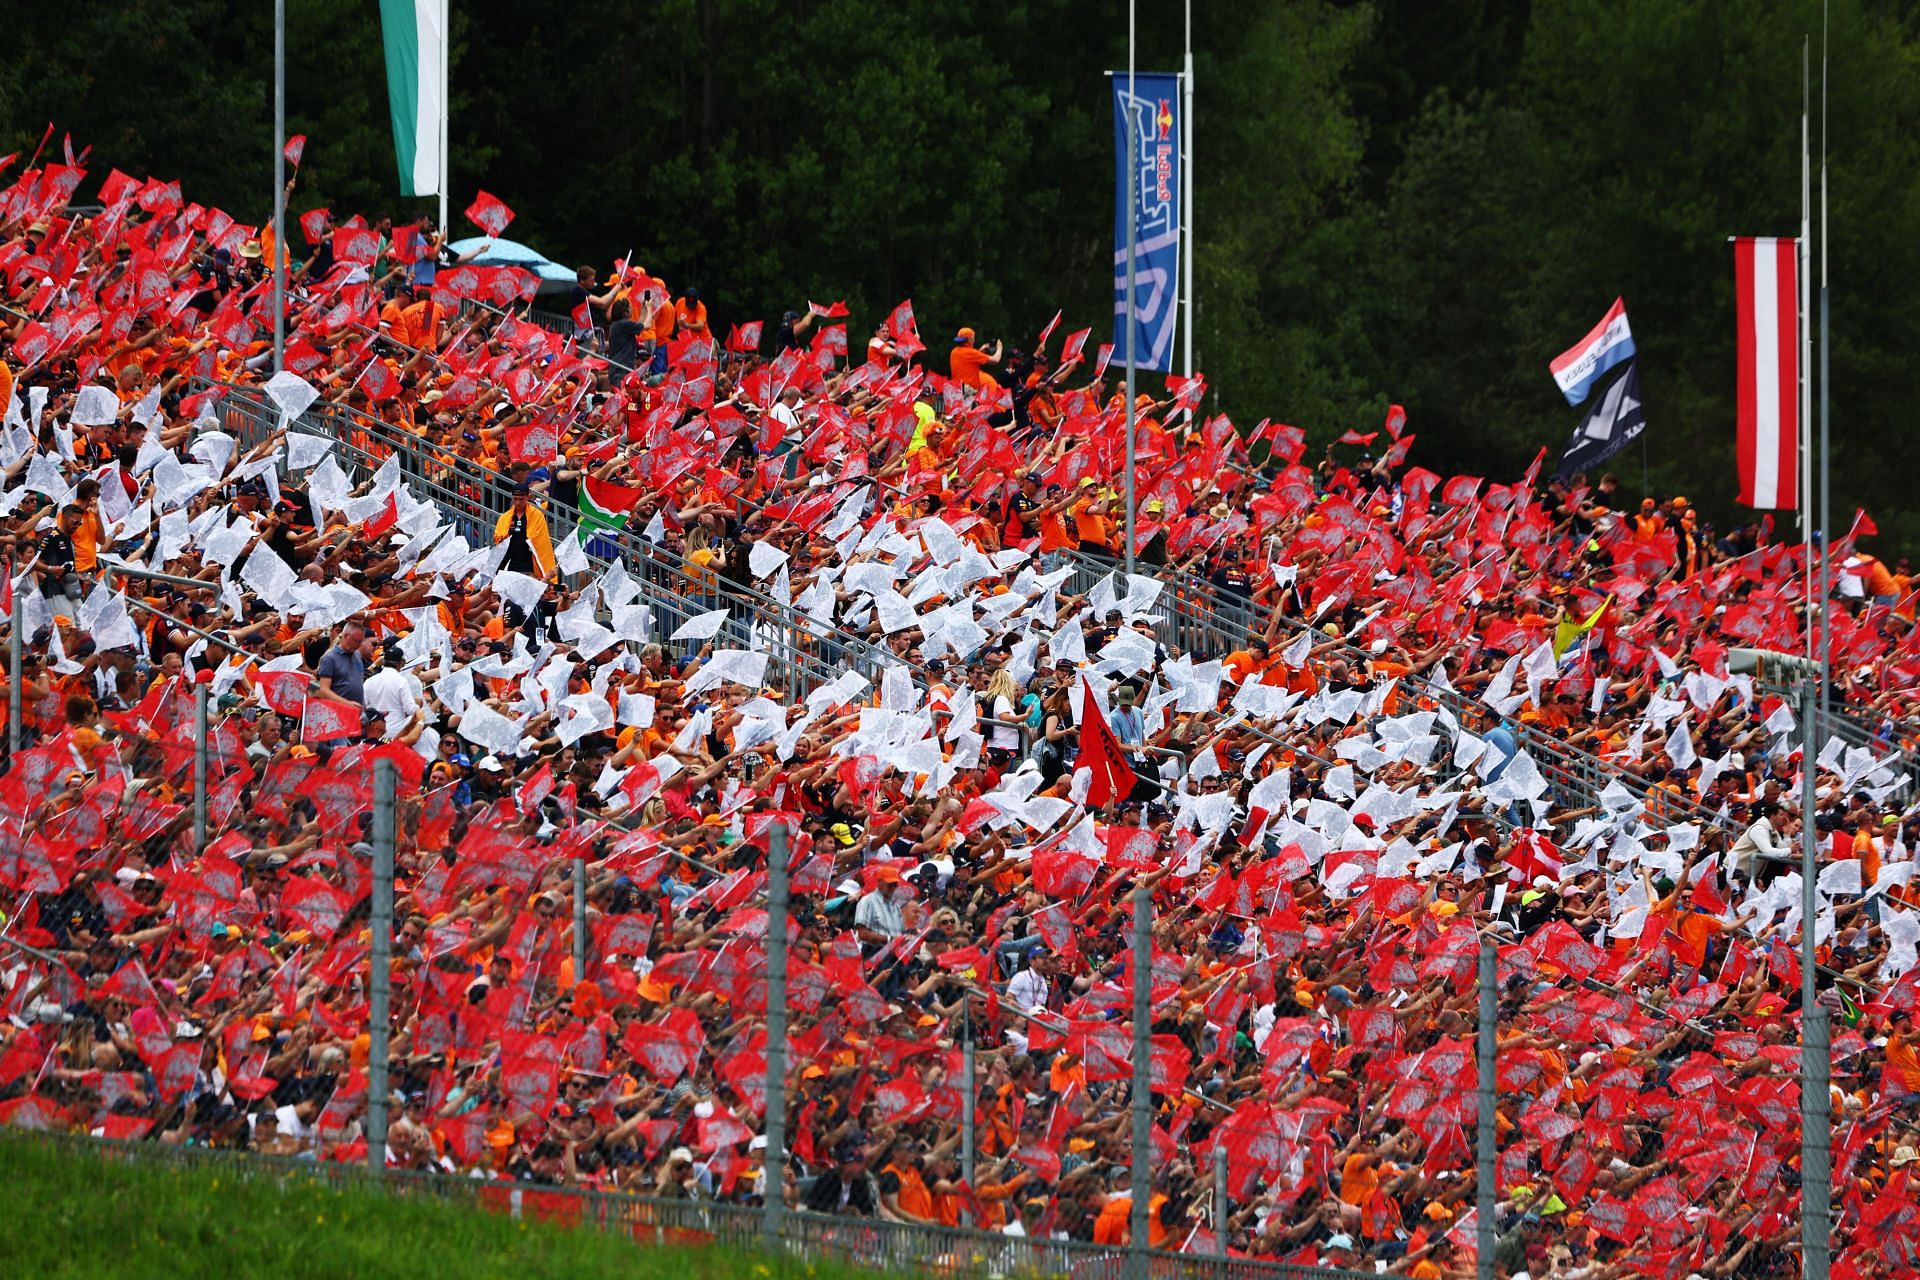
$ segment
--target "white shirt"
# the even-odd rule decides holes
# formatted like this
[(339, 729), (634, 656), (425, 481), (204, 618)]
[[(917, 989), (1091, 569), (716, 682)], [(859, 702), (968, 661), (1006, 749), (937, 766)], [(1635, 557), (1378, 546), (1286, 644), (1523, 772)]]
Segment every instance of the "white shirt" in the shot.
[(363, 685), (363, 704), (368, 710), (383, 715), (386, 721), (387, 737), (391, 738), (403, 730), (419, 708), (419, 684), (414, 676), (394, 668), (384, 668), (367, 677)]
[(1783, 857), (1790, 851), (1776, 845), (1774, 841), (1775, 833), (1769, 818), (1762, 817), (1747, 828), (1732, 847), (1729, 854), (1730, 866), (1741, 873), (1751, 875), (1756, 855), (1764, 855), (1775, 859)]
[(1046, 1007), (1050, 993), (1050, 985), (1047, 979), (1030, 966), (1017, 972), (1009, 982), (1007, 988), (1008, 999), (1019, 1009), (1028, 1010)]
[(855, 920), (856, 926), (867, 928), (888, 938), (898, 937), (903, 931), (903, 919), (898, 900), (889, 901), (879, 889), (860, 898), (856, 907)]
[[(1014, 750), (1019, 746), (1019, 729), (1017, 724), (994, 723), (988, 726), (988, 746), (995, 749)], [(994, 720), (1012, 722), (1018, 719), (1016, 708), (1010, 699), (1002, 695), (996, 697), (992, 705), (992, 716)]]

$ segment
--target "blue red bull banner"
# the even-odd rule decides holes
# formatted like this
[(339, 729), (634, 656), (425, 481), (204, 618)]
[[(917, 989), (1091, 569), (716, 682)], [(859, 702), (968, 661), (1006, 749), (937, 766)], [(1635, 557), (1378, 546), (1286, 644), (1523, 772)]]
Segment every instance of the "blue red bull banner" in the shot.
[[(1179, 76), (1172, 74), (1134, 74), (1131, 96), (1126, 72), (1111, 73), (1114, 110), (1116, 156), (1114, 364), (1123, 364), (1127, 358), (1129, 311), (1135, 328), (1135, 368), (1163, 372), (1171, 371), (1179, 293), (1181, 148)], [(1132, 308), (1127, 297), (1127, 215), (1129, 182), (1135, 190), (1135, 266)]]

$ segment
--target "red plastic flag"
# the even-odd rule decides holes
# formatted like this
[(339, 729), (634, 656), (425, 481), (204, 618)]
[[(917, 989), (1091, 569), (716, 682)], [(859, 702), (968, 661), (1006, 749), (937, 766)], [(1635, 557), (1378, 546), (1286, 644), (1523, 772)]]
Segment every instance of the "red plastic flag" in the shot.
[(283, 149), (283, 155), (287, 163), (297, 169), (301, 162), (307, 140), (307, 136), (303, 134), (296, 134), (289, 137)]
[(289, 922), (322, 940), (330, 939), (338, 930), (352, 904), (345, 893), (324, 882), (301, 876), (290, 877), (280, 899), (279, 909)]
[(890, 314), (885, 325), (889, 334), (894, 341), (897, 354), (904, 360), (910, 360), (913, 355), (926, 349), (919, 337), (911, 300), (901, 302)]
[(1090, 328), (1072, 332), (1065, 340), (1061, 357), (1062, 365), (1070, 364), (1083, 358), (1084, 347), (1091, 332)]
[(1391, 404), (1388, 409), (1385, 421), (1385, 430), (1395, 441), (1399, 440), (1406, 426), (1406, 413), (1403, 407), (1397, 404)]
[(824, 307), (809, 300), (808, 307), (811, 315), (821, 318), (835, 319), (848, 317), (850, 313), (843, 301), (838, 301)]
[(484, 190), (479, 190), (474, 201), (465, 211), (467, 217), (491, 236), (499, 237), (516, 214), (503, 202)]
[(1043, 328), (1038, 337), (1035, 348), (1035, 352), (1043, 352), (1051, 336), (1063, 318), (1063, 311), (1057, 310), (1055, 315)]
[(356, 736), (360, 729), (359, 716), (350, 705), (320, 698), (310, 698), (305, 703), (299, 740), (308, 743), (336, 740)]
[(378, 254), (380, 236), (376, 231), (368, 228), (337, 228), (332, 233), (333, 245), (336, 259), (341, 262), (360, 264), (370, 264), (374, 262)]
[(327, 208), (317, 208), (300, 215), (298, 221), (309, 244), (317, 246), (327, 237), (330, 214)]
[(1126, 800), (1138, 781), (1116, 737), (1093, 699), (1090, 687), (1082, 677), (1080, 693), (1082, 701), (1082, 721), (1079, 750), (1074, 763), (1075, 772), (1086, 767), (1092, 774), (1085, 801), (1090, 809)]
[(1379, 433), (1377, 432), (1363, 433), (1350, 429), (1338, 439), (1337, 443), (1343, 444), (1370, 445)]
[(763, 331), (763, 321), (753, 321), (747, 323), (734, 325), (727, 340), (727, 350), (734, 353), (751, 354), (758, 351)]

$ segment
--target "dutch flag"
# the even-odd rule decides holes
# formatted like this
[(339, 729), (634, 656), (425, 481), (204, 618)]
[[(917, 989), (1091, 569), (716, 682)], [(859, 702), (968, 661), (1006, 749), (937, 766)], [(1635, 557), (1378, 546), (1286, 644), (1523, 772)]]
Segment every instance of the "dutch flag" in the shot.
[(1572, 406), (1581, 404), (1598, 381), (1607, 371), (1636, 354), (1623, 299), (1618, 299), (1598, 324), (1576, 345), (1564, 352), (1550, 363), (1550, 370), (1557, 385)]

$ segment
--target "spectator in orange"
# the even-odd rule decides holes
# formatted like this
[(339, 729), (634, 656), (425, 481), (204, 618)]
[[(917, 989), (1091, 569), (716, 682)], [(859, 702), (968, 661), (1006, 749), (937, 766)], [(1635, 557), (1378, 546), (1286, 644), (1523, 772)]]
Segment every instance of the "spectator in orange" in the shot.
[(978, 391), (991, 393), (999, 390), (999, 383), (985, 371), (987, 366), (999, 363), (1004, 355), (1003, 344), (996, 340), (990, 351), (975, 345), (975, 331), (969, 327), (963, 327), (957, 332), (950, 360), (951, 376), (954, 382)]

